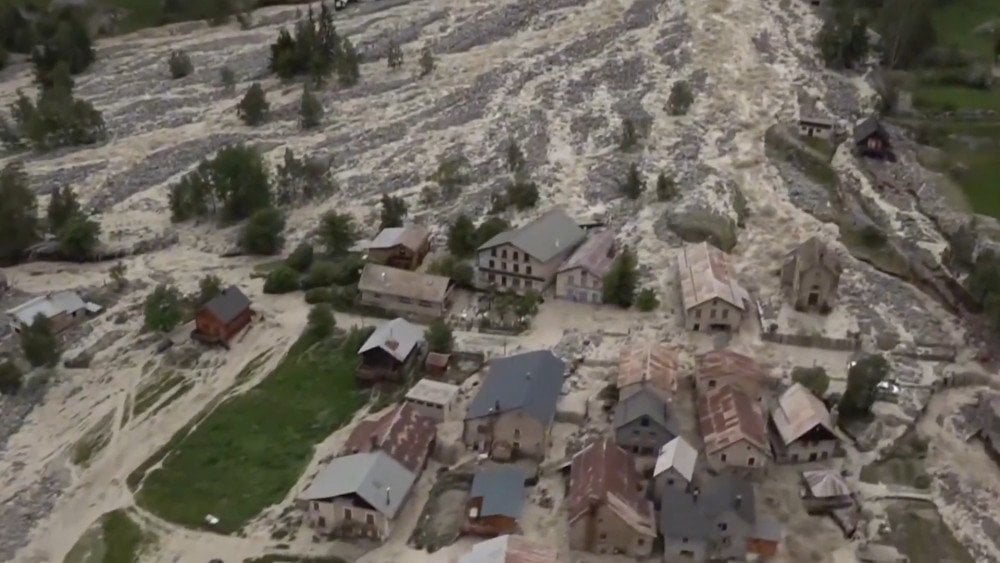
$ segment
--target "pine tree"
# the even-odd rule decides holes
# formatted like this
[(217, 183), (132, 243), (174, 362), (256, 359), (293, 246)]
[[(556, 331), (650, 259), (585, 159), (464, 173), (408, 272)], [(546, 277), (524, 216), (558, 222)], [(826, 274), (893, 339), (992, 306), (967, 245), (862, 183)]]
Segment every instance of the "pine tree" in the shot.
[(656, 185), (656, 196), (659, 201), (667, 201), (672, 199), (678, 195), (676, 184), (673, 179), (667, 176), (664, 172), (660, 172), (657, 178)]
[(633, 163), (630, 167), (625, 181), (620, 185), (620, 189), (623, 195), (628, 198), (634, 200), (639, 198), (641, 194), (645, 189), (645, 180), (643, 180), (638, 168), (638, 165)]
[(341, 44), (341, 52), (335, 61), (338, 79), (338, 81), (342, 86), (349, 87), (357, 84), (360, 78), (360, 71), (359, 67), (360, 59), (349, 39), (344, 38)]
[(54, 234), (58, 233), (68, 221), (82, 211), (75, 193), (68, 185), (62, 188), (56, 188), (52, 193), (47, 212), (48, 223), (49, 231)]
[(402, 66), (404, 61), (404, 56), (400, 44), (395, 40), (391, 40), (387, 52), (387, 63), (389, 68), (395, 70)]
[(260, 84), (255, 81), (251, 86), (237, 107), (239, 116), (247, 125), (254, 126), (258, 125), (264, 122), (270, 109), (264, 92)]
[(603, 303), (614, 304), (626, 308), (632, 305), (634, 301), (637, 281), (636, 262), (635, 256), (626, 247), (616, 259), (611, 269), (604, 279), (603, 292)]
[(29, 186), (29, 180), (21, 162), (14, 161), (7, 164), (0, 172), (0, 263), (17, 261), (38, 238), (40, 233), (36, 197)]
[(454, 256), (464, 257), (472, 255), (476, 248), (476, 228), (470, 218), (463, 214), (460, 214), (451, 227), (448, 234), (447, 244), (450, 251)]
[(324, 111), (322, 105), (310, 89), (308, 85), (304, 86), (300, 104), (300, 123), (303, 129), (310, 129), (318, 126), (321, 122)]
[(511, 135), (508, 139), (506, 154), (506, 158), (508, 169), (512, 172), (519, 172), (525, 167), (526, 161), (522, 150), (516, 140)]
[(52, 331), (50, 321), (43, 313), (38, 313), (32, 323), (21, 330), (20, 339), (21, 346), (26, 358), (33, 367), (44, 366), (52, 367), (57, 364), (61, 354), (59, 341)]
[(634, 122), (628, 118), (624, 118), (622, 121), (622, 128), (623, 130), (620, 145), (621, 150), (626, 151), (632, 150), (638, 143), (638, 134)]
[(406, 216), (407, 212), (407, 206), (404, 200), (399, 197), (390, 196), (384, 193), (381, 199), (380, 229), (396, 227), (401, 227)]
[(435, 60), (432, 52), (430, 46), (425, 46), (422, 50), (419, 62), (421, 70), (419, 76), (424, 77), (432, 73), (435, 68)]
[(226, 93), (232, 93), (235, 91), (236, 81), (235, 73), (228, 67), (225, 66), (220, 69), (220, 80)]

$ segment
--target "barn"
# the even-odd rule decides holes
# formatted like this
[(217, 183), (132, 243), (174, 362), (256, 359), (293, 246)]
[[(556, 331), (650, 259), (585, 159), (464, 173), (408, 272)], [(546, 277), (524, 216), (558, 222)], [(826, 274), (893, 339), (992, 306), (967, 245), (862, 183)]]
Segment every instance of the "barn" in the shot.
[(194, 335), (197, 340), (213, 343), (220, 343), (227, 347), (232, 338), (242, 330), (250, 322), (252, 313), (250, 300), (237, 286), (230, 286), (208, 302), (196, 313), (196, 327)]

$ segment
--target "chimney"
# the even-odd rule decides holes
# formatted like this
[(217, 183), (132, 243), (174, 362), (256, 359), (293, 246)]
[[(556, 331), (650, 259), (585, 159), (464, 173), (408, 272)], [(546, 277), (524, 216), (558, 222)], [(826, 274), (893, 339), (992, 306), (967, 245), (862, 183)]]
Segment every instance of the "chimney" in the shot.
[(697, 503), (699, 496), (700, 491), (698, 487), (693, 488), (693, 499), (695, 503)]
[(390, 497), (391, 487), (386, 486), (386, 506), (389, 506), (391, 503), (391, 499)]
[(740, 509), (742, 502), (742, 495), (738, 493), (735, 497), (734, 502), (734, 509)]
[(500, 404), (499, 400), (496, 400), (494, 406), (494, 412), (497, 412), (497, 414), (500, 410)]

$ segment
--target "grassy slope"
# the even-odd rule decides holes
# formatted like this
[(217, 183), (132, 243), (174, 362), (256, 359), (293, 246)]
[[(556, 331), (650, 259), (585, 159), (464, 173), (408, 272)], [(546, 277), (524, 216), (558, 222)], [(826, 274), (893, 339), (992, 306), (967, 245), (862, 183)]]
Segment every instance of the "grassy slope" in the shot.
[(147, 475), (136, 497), (142, 506), (170, 521), (192, 527), (205, 527), (204, 516), (211, 513), (221, 520), (214, 530), (230, 533), (237, 531), (266, 507), (281, 500), (300, 476), (313, 453), (313, 446), (350, 419), (361, 402), (354, 383), (355, 355), (343, 352), (331, 341), (317, 343), (304, 335), (292, 348), (275, 370), (256, 387), (223, 403), (188, 434), (176, 440), (161, 466)]
[(64, 563), (138, 563), (144, 545), (153, 540), (124, 510), (117, 510), (103, 515), (96, 525), (83, 536), (65, 557)]

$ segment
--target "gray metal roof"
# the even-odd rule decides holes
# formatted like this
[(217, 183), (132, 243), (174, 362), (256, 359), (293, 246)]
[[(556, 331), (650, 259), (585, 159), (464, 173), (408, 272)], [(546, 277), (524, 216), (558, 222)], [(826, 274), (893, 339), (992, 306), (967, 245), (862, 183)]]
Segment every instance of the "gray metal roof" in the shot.
[(423, 341), (424, 331), (419, 327), (401, 318), (397, 318), (379, 325), (371, 335), (359, 349), (360, 354), (376, 348), (380, 348), (400, 362), (404, 361), (418, 344)]
[(225, 289), (219, 294), (206, 303), (205, 308), (222, 323), (229, 323), (251, 306), (249, 298), (235, 285)]
[(481, 497), (483, 502), (478, 516), (483, 517), (499, 515), (519, 519), (524, 505), (524, 495), (525, 471), (516, 466), (504, 465), (481, 468), (474, 476), (470, 492), (470, 498)]
[(665, 487), (661, 499), (660, 530), (666, 537), (677, 538), (686, 537), (712, 540), (717, 537), (718, 531), (716, 524), (718, 516), (726, 512), (734, 512), (748, 524), (754, 525), (756, 521), (756, 511), (753, 485), (749, 481), (724, 473), (704, 481), (697, 494), (678, 490), (671, 487)]
[(375, 509), (390, 518), (395, 516), (416, 479), (416, 475), (384, 452), (379, 451), (349, 455), (332, 459), (316, 476), (310, 485), (299, 495), (302, 500), (323, 500), (350, 494), (356, 494)]
[(856, 125), (853, 132), (853, 136), (855, 143), (861, 142), (873, 134), (877, 133), (883, 136), (887, 136), (887, 134), (876, 116), (870, 116)]
[(70, 313), (86, 309), (86, 304), (77, 293), (70, 291), (61, 291), (37, 297), (7, 311), (8, 315), (14, 317), (21, 323), (28, 326), (32, 325), (36, 317), (40, 314), (50, 319), (62, 313)]
[(485, 249), (508, 243), (512, 244), (539, 261), (545, 262), (564, 251), (575, 247), (586, 238), (585, 231), (560, 208), (553, 208), (534, 220), (523, 226), (503, 232), (495, 236), (479, 247), (479, 251)]
[(622, 400), (616, 405), (613, 424), (616, 430), (644, 416), (649, 417), (652, 421), (676, 435), (677, 431), (676, 426), (669, 418), (666, 405), (659, 396), (647, 388), (642, 388)]
[(654, 477), (671, 468), (673, 468), (689, 482), (692, 480), (697, 462), (698, 453), (696, 449), (692, 446), (679, 435), (662, 447), (656, 461), (653, 473)]
[(370, 249), (387, 249), (398, 245), (402, 245), (411, 250), (417, 251), (428, 237), (428, 232), (426, 228), (416, 225), (409, 225), (404, 227), (394, 227), (382, 229), (375, 238), (366, 247)]
[(480, 418), (495, 413), (495, 407), (499, 404), (499, 412), (522, 409), (545, 425), (549, 424), (554, 417), (557, 403), (566, 369), (565, 363), (548, 350), (527, 352), (494, 360), (491, 363), (486, 377), (478, 393), (469, 406), (466, 419)]

